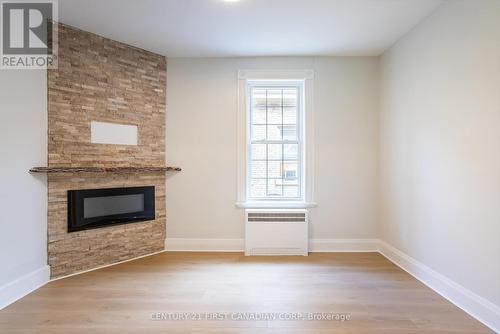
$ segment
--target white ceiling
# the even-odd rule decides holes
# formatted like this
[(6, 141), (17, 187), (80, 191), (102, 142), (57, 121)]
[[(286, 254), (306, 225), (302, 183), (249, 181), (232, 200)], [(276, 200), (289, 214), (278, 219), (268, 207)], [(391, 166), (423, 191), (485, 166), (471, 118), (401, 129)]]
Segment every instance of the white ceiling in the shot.
[(235, 3), (229, 3), (222, 0), (59, 0), (59, 20), (64, 23), (119, 41), (171, 57), (252, 56), (341, 55), (379, 55), (439, 6), (442, 0), (241, 0)]

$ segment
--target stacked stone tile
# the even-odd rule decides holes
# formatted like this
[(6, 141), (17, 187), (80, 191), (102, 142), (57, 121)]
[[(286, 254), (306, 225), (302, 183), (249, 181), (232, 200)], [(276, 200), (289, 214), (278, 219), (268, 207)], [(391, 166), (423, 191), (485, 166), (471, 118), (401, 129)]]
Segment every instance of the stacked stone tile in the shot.
[[(157, 167), (165, 164), (166, 58), (162, 56), (114, 41), (64, 25), (59, 25), (59, 52), (58, 69), (48, 71), (48, 167)], [(165, 173), (153, 170), (140, 172), (74, 173), (48, 174), (48, 260), (54, 278), (159, 251), (164, 248), (166, 222), (165, 203)], [(99, 229), (67, 233), (67, 191), (73, 189), (91, 189), (154, 185), (156, 194), (156, 220), (116, 226)], [(96, 144), (90, 144), (90, 121), (138, 125), (138, 146)]]

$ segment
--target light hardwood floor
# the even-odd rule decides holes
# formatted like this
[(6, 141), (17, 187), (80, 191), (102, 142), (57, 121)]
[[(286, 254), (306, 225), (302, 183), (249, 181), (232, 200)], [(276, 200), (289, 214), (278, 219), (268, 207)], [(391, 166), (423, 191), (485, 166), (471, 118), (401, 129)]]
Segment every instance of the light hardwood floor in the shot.
[[(314, 253), (307, 257), (245, 257), (239, 253), (164, 253), (52, 282), (11, 305), (0, 312), (0, 333), (10, 334), (31, 333), (55, 334), (90, 333), (120, 334), (135, 333), (350, 333), (402, 334), (417, 333), (437, 334), (460, 333), (491, 333), (493, 332), (397, 267), (377, 253)], [(305, 317), (310, 313), (341, 313), (350, 315), (349, 321), (321, 320), (314, 321), (302, 320), (239, 321), (233, 318), (245, 315), (260, 315), (267, 312), (278, 317), (300, 313)], [(152, 313), (167, 317), (180, 312), (203, 316), (207, 313), (219, 312), (226, 320), (152, 320)]]

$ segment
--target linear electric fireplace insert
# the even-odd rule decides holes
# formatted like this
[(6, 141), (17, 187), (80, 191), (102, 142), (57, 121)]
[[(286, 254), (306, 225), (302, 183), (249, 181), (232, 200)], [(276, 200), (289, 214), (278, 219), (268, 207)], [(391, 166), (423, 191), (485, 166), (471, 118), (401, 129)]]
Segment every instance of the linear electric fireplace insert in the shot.
[(155, 186), (148, 186), (146, 187), (110, 188), (102, 189), (72, 190), (68, 191), (68, 232), (71, 232), (108, 226), (113, 225), (124, 224), (155, 219)]

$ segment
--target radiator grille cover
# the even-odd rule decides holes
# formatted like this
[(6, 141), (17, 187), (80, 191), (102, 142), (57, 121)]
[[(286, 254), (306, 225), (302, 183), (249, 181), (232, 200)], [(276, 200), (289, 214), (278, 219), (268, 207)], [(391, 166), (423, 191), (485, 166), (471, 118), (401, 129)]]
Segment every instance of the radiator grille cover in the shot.
[(251, 222), (306, 222), (306, 213), (300, 212), (301, 213), (287, 212), (249, 212), (248, 215), (248, 221)]
[(246, 211), (245, 240), (245, 255), (308, 255), (308, 217), (307, 210), (302, 209), (278, 210), (263, 209), (261, 210), (254, 209)]

